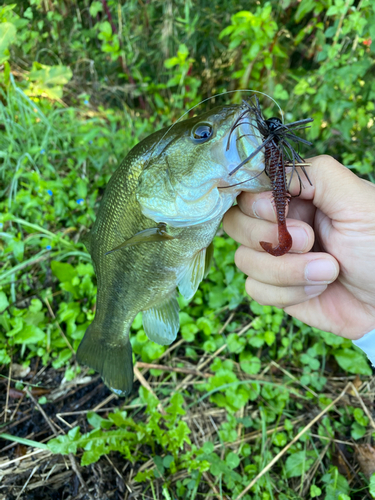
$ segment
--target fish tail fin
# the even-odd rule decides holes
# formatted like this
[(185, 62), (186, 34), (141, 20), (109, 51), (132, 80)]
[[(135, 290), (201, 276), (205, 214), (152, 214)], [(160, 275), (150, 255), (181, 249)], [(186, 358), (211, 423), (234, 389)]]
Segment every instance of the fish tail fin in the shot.
[(128, 335), (124, 335), (125, 331), (120, 335), (108, 335), (98, 321), (94, 320), (86, 331), (84, 337), (79, 346), (77, 352), (77, 359), (79, 363), (86, 365), (100, 373), (105, 384), (109, 387), (111, 391), (120, 396), (124, 397), (129, 395), (131, 391), (133, 383), (133, 374), (132, 349)]

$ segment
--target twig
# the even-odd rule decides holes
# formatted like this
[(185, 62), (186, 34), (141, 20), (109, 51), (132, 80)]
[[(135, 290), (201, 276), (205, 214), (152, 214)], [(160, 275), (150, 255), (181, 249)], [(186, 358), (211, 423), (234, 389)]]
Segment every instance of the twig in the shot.
[(344, 396), (351, 384), (352, 383), (348, 383), (345, 388), (337, 398), (333, 401), (325, 408), (307, 425), (286, 445), (268, 464), (250, 483), (236, 498), (235, 500), (240, 500), (257, 482), (261, 477), (269, 471), (272, 467), (287, 451), (294, 443), (298, 441), (301, 436), (309, 429), (332, 407)]
[[(225, 443), (227, 447), (232, 447), (237, 445), (243, 443), (250, 441), (254, 441), (263, 435), (263, 431), (255, 431), (241, 437), (241, 438), (229, 443)], [(269, 435), (281, 430), (284, 429), (284, 424), (283, 424), (276, 427), (272, 427), (265, 432), (265, 435)], [(305, 418), (304, 416), (301, 416), (291, 421), (291, 423), (293, 426)], [(220, 448), (222, 447), (222, 443), (214, 445), (214, 449)]]
[[(220, 492), (216, 486), (211, 480), (209, 475), (208, 472), (204, 472), (203, 475), (206, 480), (215, 494), (218, 500), (223, 500), (224, 498), (223, 496), (221, 496)], [(228, 499), (227, 495), (226, 497), (225, 495), (225, 499), (226, 500)]]
[(81, 485), (88, 496), (89, 496), (90, 500), (94, 500), (94, 498), (89, 491), (85, 482), (79, 470), (74, 456), (73, 453), (69, 453), (69, 457), (72, 467), (73, 470), (77, 476), (79, 480)]
[(171, 367), (163, 365), (147, 363), (143, 362), (137, 362), (135, 366), (138, 368), (157, 369), (165, 371), (181, 373), (194, 375), (195, 376), (199, 376), (205, 378), (209, 378), (213, 376), (213, 374), (209, 374), (203, 373), (197, 370), (185, 368)]
[(131, 494), (132, 492), (132, 490), (128, 484), (126, 483), (124, 478), (113, 463), (108, 456), (109, 455), (104, 455), (107, 460), (113, 468), (116, 473), (123, 482), (126, 487)]
[(96, 406), (94, 407), (92, 411), (96, 411), (98, 410), (114, 399), (118, 399), (118, 397), (116, 394), (112, 393), (100, 403)]
[(54, 320), (58, 328), (60, 333), (68, 347), (71, 351), (73, 355), (74, 356), (75, 356), (75, 352), (69, 341), (61, 328), (52, 309), (47, 297), (44, 298), (46, 299), (44, 299), (47, 306), (48, 310), (50, 314)]
[[(197, 369), (199, 371), (212, 361), (211, 360), (215, 358), (227, 347), (227, 343), (225, 343), (210, 356), (204, 361), (202, 363), (198, 364)], [(186, 385), (193, 377), (193, 375), (189, 375), (176, 387), (175, 392), (176, 392), (182, 387)], [(249, 329), (253, 321), (253, 319), (249, 324), (242, 328), (238, 334), (236, 335), (240, 336)]]
[(235, 314), (233, 311), (229, 316), (220, 330), (219, 329), (218, 335), (221, 335), (225, 330), (228, 325), (232, 320)]
[(31, 393), (27, 387), (26, 389), (26, 393), (31, 400), (38, 409), (41, 414), (52, 431), (52, 433), (56, 436), (58, 436), (57, 427), (56, 429), (55, 425), (47, 415), (39, 403), (34, 397)]
[(7, 419), (8, 406), (9, 402), (10, 383), (11, 379), (12, 363), (12, 359), (9, 366), (9, 376), (7, 386), (7, 390), (5, 407), (4, 416), (4, 423), (6, 423)]
[(22, 494), (25, 490), (29, 482), (36, 471), (37, 471), (38, 467), (37, 465), (36, 467), (34, 467), (32, 471), (27, 480), (23, 486), (22, 489), (18, 495), (16, 499), (17, 500), (19, 500), (20, 499)]
[(280, 366), (279, 364), (272, 360), (270, 364), (275, 366), (276, 367), (285, 374), (293, 380), (300, 384), (300, 385), (313, 395), (313, 396), (318, 397), (317, 393), (316, 393), (307, 386), (303, 384), (295, 377), (288, 371)]
[(312, 479), (314, 476), (319, 466), (319, 464), (322, 464), (322, 460), (327, 452), (332, 441), (331, 438), (320, 454), (318, 455), (316, 460), (311, 470), (309, 472), (308, 470), (307, 479), (305, 483), (306, 484), (301, 483), (300, 495), (302, 495), (302, 498), (305, 498)]
[[(26, 393), (37, 407), (43, 417), (55, 436), (58, 436), (57, 427), (55, 423), (48, 417), (41, 406), (28, 389), (26, 389)], [(79, 470), (73, 453), (68, 454), (72, 467), (73, 471), (75, 472), (78, 478), (80, 483), (84, 490), (87, 495), (89, 496), (90, 500), (94, 500), (94, 498), (89, 491), (85, 482)]]
[[(152, 389), (151, 387), (137, 367), (136, 365), (134, 368), (134, 373), (141, 384), (144, 387), (158, 400), (158, 398), (155, 393)], [(166, 415), (166, 413), (160, 402), (159, 401), (158, 408), (159, 412), (163, 415)]]
[(321, 439), (330, 440), (330, 441), (335, 443), (342, 444), (353, 447), (354, 447), (358, 446), (354, 443), (353, 442), (340, 440), (334, 439), (330, 437), (325, 436), (312, 433), (310, 435), (311, 437), (315, 437)]
[(371, 414), (368, 409), (366, 405), (364, 403), (355, 386), (352, 382), (348, 383), (350, 384), (352, 388), (354, 393), (358, 399), (371, 424), (374, 430), (375, 428), (375, 424)]
[(336, 44), (338, 40), (341, 30), (343, 22), (344, 19), (347, 13), (348, 8), (350, 3), (350, 0), (347, 0), (342, 10), (340, 11), (342, 12), (341, 16), (339, 20), (338, 26), (335, 34), (333, 38), (333, 43), (332, 47), (334, 47)]
[(26, 454), (16, 458), (3, 463), (0, 463), (0, 468), (6, 468), (10, 465), (12, 464), (26, 459), (37, 454), (44, 452), (48, 455), (52, 454), (53, 453), (49, 451), (44, 449), (38, 448), (38, 449), (28, 454)]

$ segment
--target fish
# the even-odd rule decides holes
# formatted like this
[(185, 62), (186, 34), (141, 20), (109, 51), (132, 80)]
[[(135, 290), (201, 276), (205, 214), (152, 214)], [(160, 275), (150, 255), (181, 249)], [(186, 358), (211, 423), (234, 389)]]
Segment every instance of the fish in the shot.
[[(162, 345), (169, 345), (175, 340), (179, 329), (179, 309), (176, 289), (188, 300), (192, 299), (200, 283), (210, 270), (213, 253), (213, 239), (225, 213), (232, 205), (240, 191), (259, 192), (272, 190), (272, 182), (265, 172), (264, 152), (260, 151), (251, 161), (245, 162), (264, 141), (253, 120), (249, 120), (245, 104), (220, 105), (200, 115), (181, 121), (150, 135), (131, 150), (112, 176), (106, 188), (93, 227), (83, 241), (91, 256), (97, 278), (97, 296), (95, 318), (86, 331), (77, 351), (77, 361), (97, 371), (111, 391), (122, 397), (128, 396), (132, 390), (133, 376), (132, 350), (129, 335), (131, 326), (137, 314), (142, 311), (143, 327), (148, 339)], [(241, 169), (229, 175), (241, 163)]]

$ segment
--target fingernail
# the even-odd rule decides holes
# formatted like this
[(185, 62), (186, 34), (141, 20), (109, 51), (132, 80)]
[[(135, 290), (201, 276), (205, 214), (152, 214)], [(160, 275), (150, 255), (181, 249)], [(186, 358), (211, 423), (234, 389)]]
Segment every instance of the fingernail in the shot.
[(312, 286), (305, 286), (304, 288), (305, 290), (305, 294), (311, 298), (319, 295), (326, 290), (328, 285), (314, 285)]
[(307, 264), (305, 271), (305, 279), (311, 283), (328, 282), (332, 282), (336, 277), (337, 273), (336, 268), (332, 262), (325, 259), (317, 259)]
[(296, 227), (290, 227), (289, 230), (293, 240), (293, 251), (299, 252), (303, 252), (307, 247), (308, 243), (308, 235), (307, 233), (304, 229)]

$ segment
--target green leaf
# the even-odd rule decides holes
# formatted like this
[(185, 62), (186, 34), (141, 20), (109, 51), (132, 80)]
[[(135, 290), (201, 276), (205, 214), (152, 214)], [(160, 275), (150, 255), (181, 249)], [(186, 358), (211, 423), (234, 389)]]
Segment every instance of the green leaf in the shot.
[(62, 96), (62, 89), (65, 84), (69, 82), (72, 77), (72, 71), (66, 66), (61, 65), (57, 66), (48, 66), (33, 62), (33, 70), (30, 73), (30, 79), (34, 84), (34, 91), (44, 94), (51, 99), (60, 99)]
[(239, 353), (244, 350), (246, 343), (246, 339), (243, 337), (238, 337), (238, 335), (234, 333), (231, 333), (227, 338), (227, 343), (229, 351), (233, 353)]
[[(33, 325), (28, 325), (23, 327), (22, 331), (15, 334), (14, 339), (15, 344), (33, 344), (39, 342), (45, 338), (45, 334), (40, 328)], [(11, 331), (6, 335), (10, 336)]]
[(170, 466), (174, 461), (174, 459), (172, 455), (168, 455), (164, 457), (162, 462), (164, 467), (167, 468), (171, 467)]
[(103, 6), (102, 2), (98, 1), (93, 1), (90, 6), (89, 11), (89, 12), (92, 17), (96, 17), (98, 13), (103, 11)]
[(310, 13), (314, 8), (315, 7), (317, 2), (314, 0), (302, 0), (299, 5), (297, 11), (295, 15), (295, 19), (297, 23), (301, 21), (303, 17)]
[(372, 372), (367, 360), (363, 354), (352, 349), (345, 348), (334, 352), (334, 356), (340, 367), (349, 373), (366, 375), (371, 376)]
[(357, 422), (361, 425), (363, 426), (367, 426), (369, 422), (369, 418), (365, 415), (363, 410), (360, 408), (355, 408), (353, 414), (354, 417), (356, 421)]
[(206, 454), (211, 454), (213, 452), (214, 448), (214, 444), (212, 442), (208, 441), (206, 441), (203, 446), (203, 449)]
[(11, 360), (10, 356), (8, 355), (6, 350), (4, 349), (0, 349), (0, 364), (9, 364)]
[(272, 440), (273, 444), (274, 444), (279, 447), (282, 447), (286, 445), (287, 441), (287, 436), (285, 432), (279, 432), (277, 433), (276, 433)]
[(260, 371), (261, 367), (261, 362), (259, 358), (255, 356), (253, 356), (251, 352), (245, 351), (244, 351), (240, 353), (240, 366), (243, 371), (248, 374), (256, 374)]
[(0, 294), (0, 313), (4, 311), (9, 305), (9, 303), (7, 297), (5, 293), (1, 291)]
[(89, 412), (87, 415), (87, 419), (90, 424), (91, 425), (95, 428), (99, 428), (108, 429), (113, 425), (111, 421), (108, 420), (103, 418), (94, 412)]
[(0, 63), (3, 63), (8, 57), (8, 47), (10, 44), (15, 42), (16, 38), (16, 28), (13, 23), (5, 22), (0, 23)]
[(156, 466), (155, 475), (155, 477), (161, 477), (163, 474), (164, 476), (165, 469), (163, 463), (163, 458), (157, 455), (153, 457), (153, 460)]
[(275, 342), (276, 336), (274, 332), (270, 330), (269, 330), (265, 332), (264, 335), (265, 342), (270, 346)]
[(351, 435), (353, 439), (357, 440), (361, 438), (365, 435), (366, 431), (366, 427), (365, 427), (361, 425), (358, 422), (354, 422), (352, 425), (351, 431)]
[(51, 261), (51, 268), (52, 272), (57, 278), (60, 282), (67, 282), (65, 281), (71, 282), (73, 278), (77, 275), (77, 271), (76, 270), (71, 264), (59, 262), (60, 261)]
[(311, 458), (307, 458), (307, 453), (304, 451), (299, 451), (289, 456), (286, 461), (285, 465), (285, 469), (286, 477), (289, 478), (294, 477), (298, 477), (307, 472), (313, 463), (315, 461)]
[(322, 490), (317, 486), (313, 484), (313, 485), (310, 486), (310, 494), (311, 498), (314, 498), (321, 495), (322, 494)]
[(169, 417), (172, 422), (175, 422), (178, 416), (181, 415), (185, 415), (186, 413), (184, 409), (183, 410), (184, 400), (181, 394), (177, 393), (175, 393), (172, 397), (170, 402), (170, 406), (166, 407), (166, 412), (171, 416)]
[(53, 453), (59, 453), (63, 454), (76, 453), (77, 451), (77, 442), (81, 436), (80, 430), (78, 426), (69, 431), (66, 435), (55, 438), (49, 441), (47, 445), (49, 450)]
[(229, 452), (227, 456), (226, 457), (225, 461), (229, 468), (233, 469), (237, 467), (239, 464), (240, 463), (240, 459), (237, 454), (233, 452)]
[(369, 492), (374, 499), (375, 497), (375, 474), (374, 472), (371, 476), (369, 486)]

